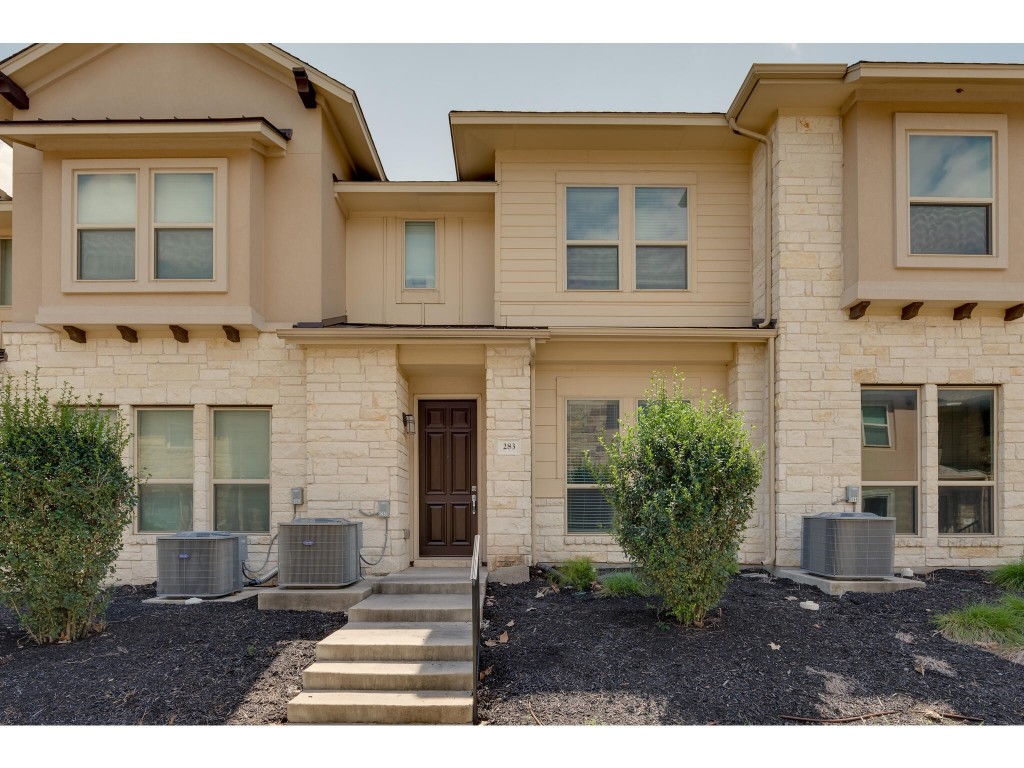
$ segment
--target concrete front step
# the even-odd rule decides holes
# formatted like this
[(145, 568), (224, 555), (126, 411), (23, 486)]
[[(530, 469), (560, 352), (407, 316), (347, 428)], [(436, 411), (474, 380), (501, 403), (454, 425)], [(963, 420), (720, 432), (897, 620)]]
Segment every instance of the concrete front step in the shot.
[(436, 661), (473, 660), (471, 623), (363, 623), (351, 621), (347, 625), (318, 643), (316, 647), (316, 658), (320, 661)]
[(416, 594), (408, 595), (374, 594), (348, 610), (349, 621), (356, 622), (472, 622), (472, 611), (471, 600), (467, 600), (465, 595), (437, 594)]
[(434, 577), (419, 575), (415, 578), (402, 578), (400, 574), (393, 577), (387, 577), (379, 581), (373, 591), (378, 594), (454, 594), (469, 595), (471, 591), (471, 584), (466, 580), (453, 580), (447, 577)]
[(468, 691), (304, 691), (288, 703), (288, 722), (294, 723), (426, 724), (466, 724), (472, 722), (473, 700), (472, 693)]
[(391, 661), (387, 662), (317, 661), (303, 671), (303, 691), (349, 690), (386, 691), (471, 691), (473, 684), (473, 661)]

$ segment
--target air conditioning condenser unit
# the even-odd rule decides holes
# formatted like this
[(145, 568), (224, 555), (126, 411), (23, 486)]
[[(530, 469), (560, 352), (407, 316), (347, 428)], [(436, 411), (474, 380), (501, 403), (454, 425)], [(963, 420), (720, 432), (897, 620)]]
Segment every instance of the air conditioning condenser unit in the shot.
[(359, 563), (362, 534), (362, 523), (340, 518), (297, 518), (279, 524), (279, 566), (278, 583), (280, 587), (341, 587), (358, 581), (360, 577)]
[(204, 531), (190, 531), (157, 537), (157, 595), (161, 597), (190, 597), (209, 598), (220, 597), (240, 591), (245, 584), (241, 566), (247, 555), (247, 536), (224, 532)]
[(811, 573), (828, 577), (858, 579), (893, 577), (894, 572), (894, 543), (896, 520), (892, 517), (883, 517), (868, 513), (838, 512), (803, 517), (801, 568)]

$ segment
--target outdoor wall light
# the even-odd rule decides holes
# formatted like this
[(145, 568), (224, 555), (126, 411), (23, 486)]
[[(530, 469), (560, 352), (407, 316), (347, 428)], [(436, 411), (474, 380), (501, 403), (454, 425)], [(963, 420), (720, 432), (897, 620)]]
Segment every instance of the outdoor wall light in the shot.
[(402, 418), (405, 430), (407, 434), (415, 434), (416, 431), (414, 415), (407, 413), (403, 413)]

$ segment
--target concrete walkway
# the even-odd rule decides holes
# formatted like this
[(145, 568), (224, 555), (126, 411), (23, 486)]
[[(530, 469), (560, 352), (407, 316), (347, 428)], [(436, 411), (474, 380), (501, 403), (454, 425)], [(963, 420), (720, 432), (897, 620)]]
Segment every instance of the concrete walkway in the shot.
[[(292, 723), (433, 724), (471, 723), (473, 714), (474, 658), (471, 594), (468, 568), (413, 568), (372, 581), (373, 593), (348, 609), (348, 624), (316, 645), (316, 661), (303, 672), (303, 691), (288, 704), (288, 720)], [(485, 590), (486, 572), (481, 568), (481, 600)]]

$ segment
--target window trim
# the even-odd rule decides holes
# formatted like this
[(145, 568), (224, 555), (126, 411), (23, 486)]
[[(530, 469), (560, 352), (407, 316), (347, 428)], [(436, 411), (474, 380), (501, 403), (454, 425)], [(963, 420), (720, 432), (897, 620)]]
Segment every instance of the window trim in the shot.
[[(133, 453), (134, 465), (141, 473), (144, 469), (140, 455), (141, 443), (140, 439), (139, 414), (148, 411), (156, 412), (175, 411), (182, 411), (190, 413), (192, 417), (192, 477), (187, 479), (155, 478), (147, 477), (144, 484), (165, 485), (183, 485), (187, 482), (192, 488), (192, 495), (191, 526), (188, 530), (194, 530), (196, 522), (196, 473), (195, 469), (196, 437), (195, 406), (150, 406), (136, 406), (133, 410), (134, 433), (133, 437), (134, 447)], [(142, 530), (141, 525), (141, 488), (144, 483), (137, 483), (136, 487), (139, 498), (135, 509), (134, 532), (138, 535), (160, 535), (179, 532), (175, 530)], [(113, 409), (116, 406), (101, 406)]]
[[(943, 480), (938, 477), (939, 458), (936, 454), (936, 530), (939, 538), (981, 537), (996, 537), (999, 526), (999, 472), (1000, 444), (998, 436), (1000, 409), (999, 394), (1000, 387), (993, 385), (965, 385), (947, 384), (937, 386), (935, 390), (936, 440), (939, 449), (940, 426), (938, 422), (939, 393), (943, 390), (964, 390), (987, 391), (992, 393), (992, 407), (989, 439), (992, 447), (992, 478), (988, 480)], [(990, 488), (992, 501), (991, 516), (991, 530), (987, 532), (942, 532), (939, 527), (938, 501), (943, 487)]]
[[(226, 158), (135, 158), (129, 159), (62, 160), (61, 253), (62, 293), (117, 293), (226, 292), (228, 265), (228, 162)], [(160, 172), (181, 173), (212, 173), (214, 180), (213, 261), (213, 277), (192, 279), (155, 279), (155, 242), (157, 225), (155, 221), (155, 177)], [(83, 280), (78, 278), (77, 178), (79, 174), (130, 173), (136, 176), (135, 275), (133, 279)]]
[[(697, 173), (693, 172), (657, 171), (638, 171), (630, 173), (607, 170), (601, 171), (563, 170), (556, 173), (557, 237), (558, 241), (557, 260), (558, 278), (557, 287), (558, 293), (581, 296), (581, 300), (592, 300), (625, 294), (636, 294), (646, 300), (678, 300), (681, 295), (694, 293), (697, 288), (695, 284), (694, 254), (700, 244), (696, 212), (698, 205)], [(686, 187), (687, 195), (686, 288), (676, 289), (636, 289), (635, 192), (636, 187), (648, 188), (661, 187)], [(611, 244), (611, 241), (567, 241), (567, 191), (568, 187), (613, 187), (619, 189), (619, 234), (618, 247), (619, 287), (615, 289), (569, 289), (568, 284), (568, 265), (567, 250), (569, 244)], [(642, 240), (641, 245), (656, 244)]]
[[(1008, 119), (1006, 114), (973, 114), (895, 113), (894, 118), (894, 157), (896, 209), (895, 260), (897, 268), (1004, 269), (1008, 267), (1009, 234), (1008, 147)], [(993, 199), (991, 205), (991, 255), (943, 254), (914, 254), (910, 252), (910, 207), (913, 201), (909, 191), (910, 171), (909, 141), (911, 135), (984, 135), (993, 137)], [(974, 202), (951, 198), (952, 204)]]
[[(233, 533), (241, 533), (257, 536), (269, 536), (273, 525), (273, 410), (272, 406), (244, 406), (228, 407), (210, 407), (208, 431), (209, 435), (209, 494), (209, 509), (208, 513), (211, 530), (222, 530), (217, 527), (217, 512), (216, 491), (217, 485), (243, 485), (266, 486), (268, 495), (268, 530), (229, 531)], [(217, 448), (216, 417), (217, 412), (242, 412), (240, 411), (263, 412), (267, 414), (269, 431), (267, 448), (268, 474), (267, 479), (217, 479), (216, 474), (216, 452)]]

